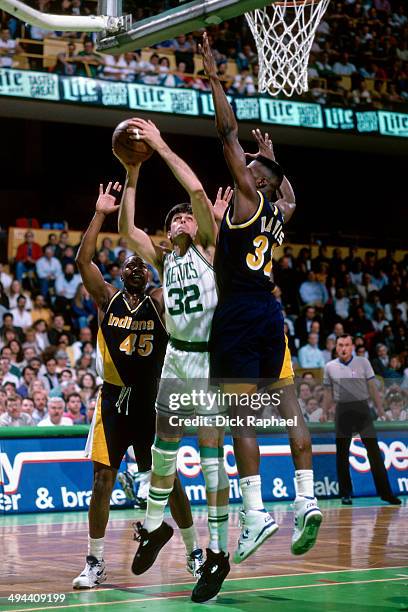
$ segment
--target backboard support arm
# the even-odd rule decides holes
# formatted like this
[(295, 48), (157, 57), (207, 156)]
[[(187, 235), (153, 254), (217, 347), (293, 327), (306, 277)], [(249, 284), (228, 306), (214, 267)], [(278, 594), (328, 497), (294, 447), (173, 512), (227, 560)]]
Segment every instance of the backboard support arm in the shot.
[(210, 25), (217, 24), (257, 8), (263, 7), (269, 0), (194, 0), (164, 12), (156, 16), (141, 20), (133, 24), (131, 15), (122, 15), (122, 0), (98, 0), (98, 15), (86, 16), (63, 15), (47, 14), (30, 7), (20, 0), (0, 0), (0, 8), (23, 21), (42, 28), (57, 31), (99, 32), (96, 49), (103, 53), (120, 53), (154, 45), (163, 40), (195, 30), (205, 28)]
[(153, 18), (151, 17), (135, 22), (132, 27), (116, 36), (100, 36), (97, 45), (98, 51), (115, 53), (131, 51), (154, 45), (161, 41), (196, 30), (205, 28), (213, 24), (218, 24), (226, 20), (231, 19), (252, 10), (265, 6), (269, 0), (192, 0), (177, 7), (161, 13)]
[(98, 32), (102, 32), (113, 34), (125, 29), (127, 23), (129, 28), (131, 22), (127, 16), (122, 16), (121, 11), (121, 0), (100, 0), (101, 4), (105, 4), (108, 8), (113, 10), (115, 5), (120, 4), (120, 13), (110, 15), (108, 12), (97, 15), (83, 16), (50, 14), (39, 11), (27, 5), (19, 0), (0, 0), (0, 9), (1, 9), (23, 21), (38, 27), (55, 31)]

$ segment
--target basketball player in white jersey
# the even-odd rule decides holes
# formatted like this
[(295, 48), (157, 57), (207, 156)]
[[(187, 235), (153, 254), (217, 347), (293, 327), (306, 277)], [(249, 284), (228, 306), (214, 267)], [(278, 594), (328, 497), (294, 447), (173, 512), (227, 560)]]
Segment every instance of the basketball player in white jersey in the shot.
[[(131, 247), (158, 270), (163, 282), (166, 327), (170, 337), (166, 353), (156, 405), (157, 416), (156, 437), (152, 450), (152, 475), (145, 523), (139, 526), (140, 545), (133, 562), (132, 571), (137, 575), (143, 573), (152, 566), (160, 550), (173, 535), (173, 528), (163, 521), (165, 507), (172, 489), (176, 472), (177, 453), (183, 430), (182, 425), (175, 428), (171, 419), (199, 414), (207, 417), (211, 414), (206, 405), (173, 406), (170, 400), (173, 395), (205, 388), (209, 377), (209, 360), (208, 343), (212, 318), (217, 302), (215, 279), (212, 266), (215, 249), (217, 230), (212, 205), (201, 183), (187, 164), (172, 151), (163, 140), (157, 127), (150, 121), (133, 119), (129, 131), (137, 139), (143, 139), (160, 155), (189, 195), (191, 203), (175, 205), (166, 217), (166, 229), (174, 250), (169, 253), (155, 246), (148, 235), (134, 225), (135, 194), (140, 164), (126, 165), (127, 179), (119, 217), (119, 230), (128, 240)], [(217, 595), (230, 569), (227, 552), (229, 481), (225, 471), (223, 455), (223, 432), (214, 427), (200, 428), (198, 433), (202, 468), (206, 486), (210, 540), (205, 563), (198, 569), (199, 578), (192, 595), (193, 601), (205, 602)]]

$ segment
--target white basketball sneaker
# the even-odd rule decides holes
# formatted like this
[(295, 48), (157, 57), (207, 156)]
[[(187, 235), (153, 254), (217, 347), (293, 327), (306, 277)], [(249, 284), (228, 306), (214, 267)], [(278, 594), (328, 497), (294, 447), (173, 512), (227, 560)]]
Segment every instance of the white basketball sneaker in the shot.
[(241, 533), (238, 540), (238, 546), (234, 553), (233, 559), (234, 563), (238, 564), (245, 560), (259, 548), (263, 542), (275, 533), (279, 528), (277, 524), (269, 513), (264, 510), (250, 510), (248, 511), (240, 510), (240, 517)]
[(186, 553), (186, 566), (187, 570), (192, 576), (197, 577), (197, 570), (203, 565), (204, 561), (203, 550), (200, 548), (193, 551), (188, 555)]
[(294, 532), (292, 538), (291, 550), (294, 555), (300, 555), (304, 554), (312, 548), (316, 541), (319, 530), (323, 517), (318, 505), (316, 498), (306, 497), (300, 497), (294, 500), (294, 510), (295, 514), (294, 521)]
[(99, 561), (93, 556), (86, 556), (86, 564), (82, 573), (73, 580), (72, 585), (74, 589), (90, 589), (100, 585), (102, 583), (108, 578), (105, 569), (105, 563), (103, 560)]

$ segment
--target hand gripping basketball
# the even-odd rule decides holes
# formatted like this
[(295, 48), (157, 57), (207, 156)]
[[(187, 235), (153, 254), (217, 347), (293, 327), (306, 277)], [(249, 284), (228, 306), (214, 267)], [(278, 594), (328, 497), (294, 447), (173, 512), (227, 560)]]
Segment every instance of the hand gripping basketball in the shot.
[(133, 165), (147, 160), (153, 154), (153, 150), (149, 144), (144, 140), (142, 138), (140, 127), (133, 125), (133, 118), (120, 123), (116, 128), (113, 134), (112, 141), (112, 146), (114, 154), (118, 157), (120, 161), (126, 165)]

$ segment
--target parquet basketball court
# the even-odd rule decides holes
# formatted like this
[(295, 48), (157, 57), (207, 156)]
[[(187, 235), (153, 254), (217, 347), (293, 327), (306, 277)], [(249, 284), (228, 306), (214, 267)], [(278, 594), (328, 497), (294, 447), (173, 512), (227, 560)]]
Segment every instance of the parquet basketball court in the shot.
[[(242, 565), (233, 565), (216, 603), (209, 603), (218, 612), (267, 612), (271, 610), (305, 612), (317, 610), (326, 612), (408, 610), (408, 501), (405, 497), (402, 507), (393, 507), (383, 504), (376, 498), (354, 500), (353, 507), (342, 507), (337, 500), (320, 502), (325, 517), (316, 547), (303, 557), (292, 557), (289, 549), (292, 530), (292, 511), (289, 503), (268, 504), (280, 526), (279, 532)], [(166, 612), (193, 611), (201, 609), (202, 604), (194, 604), (189, 600), (193, 583), (184, 566), (184, 550), (181, 539), (177, 533), (161, 553), (154, 567), (143, 576), (136, 577), (129, 570), (137, 544), (132, 539), (132, 520), (144, 518), (142, 513), (130, 510), (112, 511), (106, 539), (106, 557), (108, 580), (100, 589), (89, 591), (71, 591), (71, 580), (83, 567), (86, 553), (87, 517), (85, 512), (26, 515), (3, 517), (0, 527), (3, 569), (0, 581), (0, 611), (56, 610), (86, 612), (104, 610), (120, 611), (143, 610)], [(194, 510), (201, 546), (205, 546), (207, 532), (205, 507)], [(238, 504), (231, 507), (230, 530), (230, 552), (234, 547), (238, 532)], [(65, 601), (39, 601), (40, 594), (65, 594)], [(12, 602), (8, 600), (11, 593), (26, 594), (26, 599)]]

